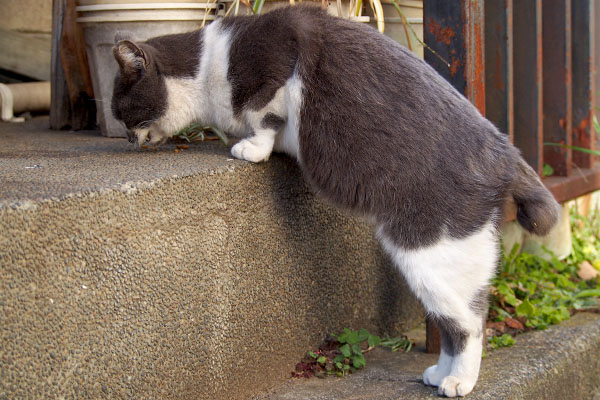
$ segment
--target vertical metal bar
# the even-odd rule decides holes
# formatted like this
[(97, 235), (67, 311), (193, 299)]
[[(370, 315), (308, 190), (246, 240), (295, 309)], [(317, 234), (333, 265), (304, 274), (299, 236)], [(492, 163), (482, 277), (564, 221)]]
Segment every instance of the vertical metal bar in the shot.
[[(592, 123), (594, 108), (594, 71), (593, 67), (595, 38), (594, 13), (594, 0), (577, 0), (572, 3), (572, 29), (573, 81), (572, 85), (573, 99), (573, 130), (572, 145), (591, 149), (595, 147), (594, 139), (596, 135)], [(593, 164), (593, 156), (586, 153), (573, 151), (573, 164), (580, 168), (591, 168)]]
[[(425, 60), (432, 66), (459, 91), (464, 94), (485, 116), (485, 79), (484, 56), (484, 0), (462, 0), (458, 1), (436, 0), (424, 0), (424, 33), (425, 43), (437, 53), (435, 54), (425, 48)], [(428, 318), (427, 325), (427, 352), (440, 352), (439, 333), (434, 322)], [(449, 65), (443, 62), (440, 57), (447, 61)]]
[(65, 73), (61, 62), (60, 53), (60, 46), (63, 27), (63, 20), (66, 8), (66, 0), (53, 0), (52, 5), (53, 12), (52, 21), (52, 39), (51, 44), (52, 48), (51, 55), (51, 97), (50, 120), (50, 128), (57, 130), (67, 128), (70, 124), (71, 112), (67, 86), (65, 78)]
[(538, 173), (542, 173), (543, 163), (543, 155), (542, 142), (543, 136), (542, 101), (543, 97), (542, 46), (542, 9), (541, 0), (519, 0), (513, 2), (513, 35), (515, 39), (513, 43), (514, 55), (514, 114), (515, 118), (514, 135), (514, 144), (520, 148), (525, 159)]
[(426, 353), (439, 353), (441, 348), (441, 340), (440, 333), (434, 320), (428, 317), (427, 316), (426, 325)]
[[(592, 90), (592, 94), (594, 97), (594, 110), (596, 114), (596, 118), (600, 121), (600, 93), (597, 92), (600, 91), (600, 4), (592, 2), (591, 3), (593, 10), (589, 10), (592, 17), (592, 25), (590, 28), (591, 35), (593, 42), (591, 46), (592, 50), (594, 53), (594, 63), (592, 71), (592, 82), (594, 86)], [(600, 133), (596, 133), (596, 145), (595, 149), (600, 149)], [(600, 156), (596, 156), (596, 161), (600, 161)]]
[(507, 133), (512, 141), (514, 134), (513, 91), (513, 47), (512, 20), (513, 0), (502, 0), (498, 1), (485, 1), (485, 87), (486, 117), (498, 127), (500, 131)]
[[(571, 65), (571, 0), (544, 0), (542, 7), (543, 51), (543, 120), (544, 142), (558, 143), (571, 145), (572, 106), (571, 91), (572, 70)], [(557, 176), (570, 176), (571, 166), (572, 150), (554, 146), (544, 146), (544, 156), (543, 161), (551, 166)]]
[(486, 115), (485, 108), (485, 67), (484, 34), (485, 28), (484, 5), (484, 0), (465, 0), (463, 3), (463, 30), (465, 33), (465, 51), (466, 61), (465, 71), (466, 89), (465, 94), (468, 99), (478, 108), (482, 115)]
[[(485, 111), (485, 95), (483, 38), (484, 34), (484, 0), (462, 0), (458, 1), (436, 0), (424, 0), (424, 33), (425, 43), (437, 53), (437, 55), (425, 49), (425, 60), (431, 65), (458, 90), (469, 98), (484, 115)], [(445, 64), (440, 58), (446, 60), (449, 65)]]
[[(426, 44), (437, 53), (438, 57), (430, 51), (425, 49), (424, 59), (440, 74), (462, 93), (465, 93), (466, 86), (464, 66), (465, 62), (465, 46), (462, 22), (463, 18), (463, 12), (462, 1), (428, 0), (424, 0), (424, 39)], [(444, 64), (440, 58), (446, 60), (449, 65)]]

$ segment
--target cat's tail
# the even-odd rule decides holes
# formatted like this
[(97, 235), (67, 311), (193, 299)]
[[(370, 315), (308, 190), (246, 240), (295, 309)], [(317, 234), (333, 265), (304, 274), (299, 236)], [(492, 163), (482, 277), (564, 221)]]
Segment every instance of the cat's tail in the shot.
[(538, 235), (546, 235), (556, 223), (558, 219), (560, 211), (560, 207), (554, 197), (541, 181), (538, 175), (526, 162), (518, 153), (516, 156), (516, 167), (517, 173), (512, 185), (512, 195), (517, 206), (517, 220), (521, 226), (531, 233)]

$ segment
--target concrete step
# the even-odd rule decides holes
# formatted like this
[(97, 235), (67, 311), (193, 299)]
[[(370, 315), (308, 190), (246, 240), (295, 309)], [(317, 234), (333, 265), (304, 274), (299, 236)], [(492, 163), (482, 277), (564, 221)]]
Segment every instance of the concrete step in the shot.
[[(492, 351), (483, 361), (480, 378), (474, 390), (467, 398), (474, 400), (514, 400), (567, 399), (571, 400), (600, 399), (600, 315), (580, 313), (558, 326), (551, 327), (546, 331), (530, 332), (517, 337), (515, 346)], [(293, 379), (270, 393), (254, 397), (253, 400), (392, 400), (406, 399), (415, 400), (436, 398), (437, 389), (423, 385), (421, 375), (425, 368), (437, 362), (437, 355), (424, 353), (424, 332), (417, 336), (417, 347), (408, 353), (395, 353), (378, 347), (366, 355), (366, 367), (346, 378), (306, 379)]]
[(370, 227), (361, 220), (346, 216), (312, 195), (294, 162), (278, 155), (266, 164), (255, 165), (231, 159), (226, 148), (218, 143), (199, 143), (177, 153), (173, 144), (154, 151), (139, 151), (122, 139), (102, 138), (98, 132), (50, 132), (47, 118), (37, 118), (22, 125), (0, 124), (0, 398), (147, 398), (246, 399), (285, 381), (306, 350), (317, 345), (327, 333), (347, 327), (364, 328), (377, 333), (407, 330), (423, 319), (423, 312), (381, 252)]

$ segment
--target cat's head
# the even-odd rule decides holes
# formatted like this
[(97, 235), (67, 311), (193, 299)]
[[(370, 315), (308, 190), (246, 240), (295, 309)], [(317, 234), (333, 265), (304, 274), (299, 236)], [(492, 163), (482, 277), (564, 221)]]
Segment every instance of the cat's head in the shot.
[(116, 37), (113, 49), (113, 54), (119, 66), (119, 71), (115, 79), (112, 101), (112, 111), (115, 118), (125, 124), (129, 141), (141, 145), (147, 142), (157, 146), (176, 133), (164, 123), (167, 118), (168, 104), (167, 89), (164, 76), (160, 73), (154, 48), (144, 43), (137, 43), (131, 40)]

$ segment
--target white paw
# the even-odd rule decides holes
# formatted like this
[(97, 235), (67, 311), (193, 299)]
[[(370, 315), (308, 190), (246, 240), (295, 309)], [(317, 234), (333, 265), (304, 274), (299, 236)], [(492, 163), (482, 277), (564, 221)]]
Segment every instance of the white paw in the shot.
[(448, 397), (464, 396), (471, 392), (475, 384), (475, 380), (469, 379), (460, 378), (453, 376), (446, 376), (442, 381), (438, 388), (438, 394)]
[(437, 365), (434, 365), (429, 367), (424, 371), (423, 376), (423, 380), (426, 385), (431, 386), (439, 386), (443, 378), (448, 375), (448, 372), (441, 368)]
[(232, 147), (231, 152), (234, 157), (252, 162), (259, 162), (268, 160), (272, 149), (264, 146), (259, 146), (254, 144), (248, 140), (242, 140), (236, 144)]

